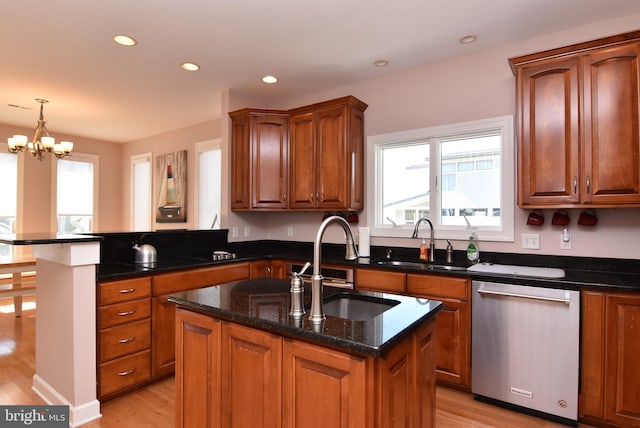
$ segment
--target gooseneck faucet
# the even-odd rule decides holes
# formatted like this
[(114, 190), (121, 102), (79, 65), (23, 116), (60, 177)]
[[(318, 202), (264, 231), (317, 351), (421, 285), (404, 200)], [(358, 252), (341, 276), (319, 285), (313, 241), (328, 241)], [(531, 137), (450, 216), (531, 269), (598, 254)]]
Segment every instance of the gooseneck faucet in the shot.
[(413, 231), (412, 238), (418, 238), (419, 225), (424, 222), (428, 222), (430, 229), (430, 235), (429, 254), (428, 258), (430, 262), (434, 262), (435, 260), (434, 256), (435, 252), (434, 230), (432, 222), (426, 217), (421, 217), (416, 223)]
[(355, 260), (358, 256), (350, 226), (344, 218), (337, 216), (331, 216), (324, 220), (319, 227), (314, 243), (313, 272), (311, 279), (312, 293), (312, 301), (309, 316), (309, 322), (317, 324), (325, 320), (325, 316), (322, 304), (322, 282), (323, 278), (321, 274), (321, 250), (322, 238), (326, 229), (330, 224), (335, 223), (341, 226), (345, 233), (346, 253), (345, 260)]

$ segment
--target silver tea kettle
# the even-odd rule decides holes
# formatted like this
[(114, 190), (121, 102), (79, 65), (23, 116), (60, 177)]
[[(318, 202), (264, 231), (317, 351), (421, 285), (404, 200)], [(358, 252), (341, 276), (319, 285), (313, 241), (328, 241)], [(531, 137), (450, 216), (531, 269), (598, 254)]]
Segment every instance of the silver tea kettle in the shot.
[(135, 252), (135, 263), (137, 264), (154, 265), (157, 261), (157, 253), (155, 247), (149, 244), (137, 245), (139, 244), (134, 244), (132, 248)]

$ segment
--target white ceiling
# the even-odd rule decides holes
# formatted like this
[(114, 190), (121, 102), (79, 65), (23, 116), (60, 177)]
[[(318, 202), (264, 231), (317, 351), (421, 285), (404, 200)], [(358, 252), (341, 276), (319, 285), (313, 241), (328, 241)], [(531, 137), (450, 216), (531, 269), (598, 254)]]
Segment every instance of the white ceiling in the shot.
[[(33, 99), (46, 97), (45, 116), (51, 134), (58, 132), (120, 143), (211, 120), (220, 116), (220, 91), (226, 88), (256, 97), (277, 97), (330, 88), (459, 55), (463, 55), (602, 20), (640, 13), (640, 0), (323, 0), (180, 0), (11, 0), (3, 2), (0, 20), (0, 123), (35, 128), (39, 106)], [(127, 34), (139, 40), (136, 47), (121, 47), (112, 41), (113, 34)], [(201, 65), (200, 72), (188, 73), (178, 67), (182, 61), (192, 61)], [(260, 82), (261, 75), (272, 73), (281, 79), (277, 85), (268, 86)], [(457, 39), (467, 34), (478, 34), (477, 42), (462, 46)], [(391, 62), (384, 69), (373, 66), (374, 60), (384, 58)], [(9, 103), (32, 109), (9, 107)]]

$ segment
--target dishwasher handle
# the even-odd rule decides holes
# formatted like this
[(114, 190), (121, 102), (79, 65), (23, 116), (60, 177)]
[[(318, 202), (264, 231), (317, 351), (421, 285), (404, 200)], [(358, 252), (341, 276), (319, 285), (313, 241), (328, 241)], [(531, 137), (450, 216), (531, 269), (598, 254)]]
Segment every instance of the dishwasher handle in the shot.
[(567, 292), (565, 295), (565, 298), (556, 298), (550, 297), (521, 294), (505, 292), (490, 290), (482, 289), (478, 289), (477, 293), (481, 295), (489, 295), (520, 298), (535, 300), (562, 303), (568, 305), (572, 302)]

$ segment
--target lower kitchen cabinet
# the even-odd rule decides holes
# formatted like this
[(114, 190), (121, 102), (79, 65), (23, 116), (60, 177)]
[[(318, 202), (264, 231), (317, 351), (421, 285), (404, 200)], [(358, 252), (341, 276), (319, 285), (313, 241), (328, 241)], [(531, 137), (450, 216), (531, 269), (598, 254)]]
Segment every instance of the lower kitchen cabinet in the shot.
[(422, 298), (443, 301), (443, 308), (436, 316), (436, 378), (439, 383), (467, 391), (471, 390), (471, 372), (470, 368), (471, 360), (470, 348), (471, 340), (471, 304), (470, 300), (471, 282), (470, 278), (464, 278), (448, 276), (409, 274), (371, 269), (358, 269), (356, 273), (356, 288), (375, 291), (406, 294)]
[(461, 278), (432, 275), (407, 274), (407, 294), (434, 300), (442, 301), (444, 307), (436, 316), (436, 329), (437, 333), (436, 346), (436, 378), (441, 383), (468, 391), (471, 387), (471, 353), (470, 349), (471, 337), (471, 304), (470, 300), (471, 286), (471, 280), (467, 278)]
[(286, 279), (285, 265), (284, 261), (280, 260), (262, 260), (258, 261), (251, 262), (250, 269), (250, 277), (251, 279), (263, 277), (268, 277), (275, 278)]
[(97, 315), (97, 395), (99, 399), (116, 395), (150, 379), (151, 333), (151, 278), (138, 278), (98, 284)]
[(435, 404), (434, 353), (434, 322), (426, 323), (381, 358), (359, 356), (301, 341), (277, 336), (267, 332), (216, 319), (210, 316), (178, 308), (176, 312), (176, 427), (222, 427), (237, 426), (329, 428), (338, 427), (363, 428), (380, 428), (389, 426), (434, 427)]
[(582, 343), (581, 384), (579, 410), (579, 416), (582, 421), (600, 426), (615, 427), (640, 427), (640, 366), (637, 361), (637, 357), (640, 353), (640, 295), (620, 292), (582, 291)]

